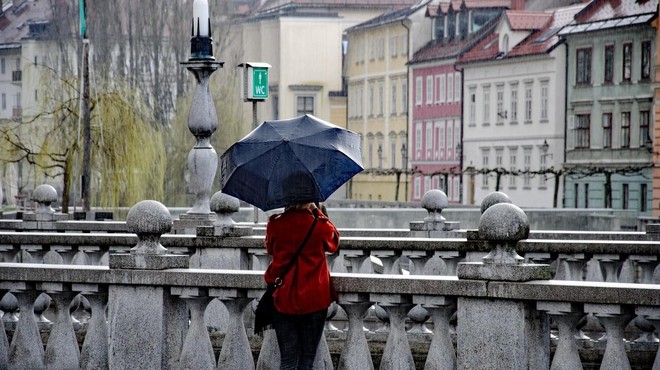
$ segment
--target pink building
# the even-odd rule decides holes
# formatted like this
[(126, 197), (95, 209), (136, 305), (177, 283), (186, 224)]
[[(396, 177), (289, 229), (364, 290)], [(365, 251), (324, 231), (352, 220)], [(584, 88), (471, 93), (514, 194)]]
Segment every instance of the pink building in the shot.
[(414, 54), (409, 63), (412, 79), (412, 115), (410, 136), (409, 163), (413, 173), (411, 179), (411, 200), (418, 201), (430, 189), (440, 189), (446, 193), (451, 203), (458, 204), (462, 202), (462, 108), (463, 94), (462, 71), (455, 66), (458, 57), (477, 43), (493, 29), (500, 14), (513, 6), (522, 6), (519, 1), (494, 1), (468, 2), (456, 1), (429, 7), (426, 15), (434, 20), (434, 36), (431, 42)]

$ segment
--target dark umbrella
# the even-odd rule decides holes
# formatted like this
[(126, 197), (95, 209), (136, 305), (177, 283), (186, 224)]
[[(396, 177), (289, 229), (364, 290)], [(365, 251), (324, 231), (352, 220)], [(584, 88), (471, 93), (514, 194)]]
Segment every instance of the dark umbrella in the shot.
[(293, 204), (326, 200), (334, 191), (356, 174), (362, 171), (359, 135), (310, 115), (283, 120), (265, 121), (245, 137), (231, 146), (221, 157), (221, 182), (222, 192), (243, 200), (265, 211)]

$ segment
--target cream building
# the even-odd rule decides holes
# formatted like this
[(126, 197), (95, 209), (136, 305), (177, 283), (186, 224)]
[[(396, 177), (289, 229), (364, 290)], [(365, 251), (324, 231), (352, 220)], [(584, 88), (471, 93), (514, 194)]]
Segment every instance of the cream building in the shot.
[(348, 50), (345, 68), (345, 72), (348, 83), (348, 114), (347, 127), (361, 134), (363, 161), (366, 171), (353, 178), (351, 189), (351, 198), (359, 200), (394, 201), (407, 201), (408, 177), (404, 172), (407, 168), (409, 119), (409, 73), (407, 63), (411, 55), (430, 40), (432, 35), (432, 21), (425, 16), (428, 0), (409, 7), (389, 12), (347, 30)]

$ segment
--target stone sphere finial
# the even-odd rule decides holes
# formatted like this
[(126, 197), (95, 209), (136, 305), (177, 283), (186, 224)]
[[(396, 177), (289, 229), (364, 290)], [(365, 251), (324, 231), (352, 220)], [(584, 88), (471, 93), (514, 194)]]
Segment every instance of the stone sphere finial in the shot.
[(428, 216), (423, 220), (428, 221), (444, 221), (445, 219), (441, 214), (443, 209), (447, 208), (448, 204), (448, 198), (446, 194), (442, 191), (438, 189), (433, 189), (426, 192), (423, 197), (421, 201), (421, 207), (428, 211)]
[(217, 216), (215, 223), (215, 226), (225, 226), (234, 225), (235, 223), (231, 217), (232, 214), (237, 213), (240, 209), (240, 202), (237, 198), (221, 192), (217, 192), (210, 198), (210, 207), (211, 211), (215, 212)]
[(134, 205), (129, 211), (126, 218), (126, 224), (129, 231), (137, 234), (139, 240), (137, 245), (131, 249), (131, 254), (165, 254), (167, 249), (162, 246), (159, 241), (161, 235), (168, 232), (172, 229), (173, 221), (169, 211), (162, 203), (152, 200), (143, 200)]
[(490, 207), (496, 204), (503, 203), (513, 203), (507, 194), (497, 191), (498, 192), (493, 192), (489, 194), (485, 197), (481, 203), (481, 215)]
[(38, 204), (34, 213), (55, 213), (55, 211), (50, 205), (58, 200), (58, 195), (56, 190), (53, 186), (46, 184), (42, 184), (35, 188), (32, 194), (32, 200)]
[(484, 259), (484, 263), (516, 264), (521, 263), (523, 259), (515, 251), (515, 245), (519, 240), (526, 239), (529, 235), (529, 222), (527, 216), (522, 209), (511, 203), (499, 203), (491, 206), (482, 214), (479, 223), (479, 235), (496, 247)]

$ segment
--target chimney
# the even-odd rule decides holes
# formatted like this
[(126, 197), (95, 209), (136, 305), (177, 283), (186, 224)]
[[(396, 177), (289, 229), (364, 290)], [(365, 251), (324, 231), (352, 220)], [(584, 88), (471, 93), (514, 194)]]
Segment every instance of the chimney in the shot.
[(511, 0), (511, 4), (510, 9), (513, 10), (518, 10), (520, 11), (525, 10), (525, 0)]

